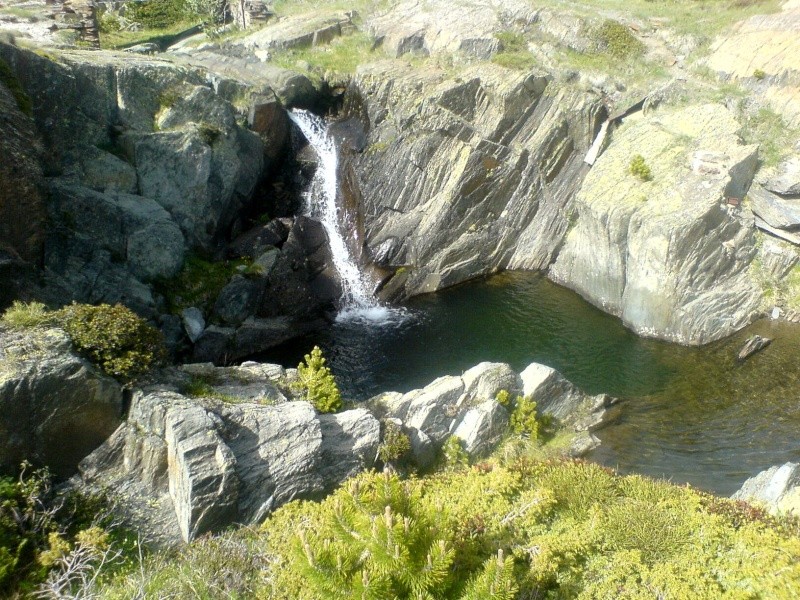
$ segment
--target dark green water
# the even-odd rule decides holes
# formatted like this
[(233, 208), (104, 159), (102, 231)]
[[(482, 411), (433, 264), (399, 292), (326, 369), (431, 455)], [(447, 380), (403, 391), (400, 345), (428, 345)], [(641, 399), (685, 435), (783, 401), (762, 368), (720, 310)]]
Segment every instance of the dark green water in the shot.
[[(406, 306), (412, 315), (401, 322), (366, 325), (362, 322), (337, 323), (327, 332), (301, 341), (266, 358), (294, 366), (315, 342), (321, 346), (346, 396), (360, 400), (385, 390), (409, 391), (445, 374), (458, 374), (481, 361), (504, 361), (519, 371), (533, 361), (554, 367), (589, 393), (605, 392), (627, 400), (620, 421), (598, 433), (603, 445), (589, 457), (625, 472), (640, 472), (728, 495), (738, 488), (746, 478), (767, 467), (800, 457), (800, 326), (763, 320), (729, 339), (700, 348), (689, 348), (640, 338), (623, 327), (620, 321), (599, 311), (572, 292), (554, 285), (536, 273), (508, 273), (415, 299)], [(744, 340), (755, 332), (775, 339), (772, 345), (740, 366), (734, 359)]]

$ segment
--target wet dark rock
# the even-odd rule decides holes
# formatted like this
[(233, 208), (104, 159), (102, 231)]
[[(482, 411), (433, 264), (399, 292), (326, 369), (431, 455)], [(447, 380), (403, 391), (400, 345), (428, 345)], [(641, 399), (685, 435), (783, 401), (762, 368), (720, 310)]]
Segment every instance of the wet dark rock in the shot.
[(229, 325), (239, 325), (246, 319), (254, 314), (260, 302), (265, 286), (265, 280), (259, 277), (247, 277), (240, 275), (235, 275), (221, 291), (215, 303), (212, 316)]
[(245, 232), (238, 236), (229, 246), (229, 254), (233, 256), (254, 258), (262, 254), (270, 247), (281, 247), (288, 237), (290, 229), (285, 222), (285, 219), (271, 219), (267, 224), (256, 227)]

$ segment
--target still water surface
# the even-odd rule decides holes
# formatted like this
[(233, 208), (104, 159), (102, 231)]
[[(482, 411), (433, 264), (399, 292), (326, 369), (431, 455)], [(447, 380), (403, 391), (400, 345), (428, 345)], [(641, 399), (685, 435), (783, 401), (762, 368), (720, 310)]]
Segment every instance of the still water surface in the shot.
[[(627, 400), (619, 421), (598, 433), (603, 445), (588, 457), (625, 472), (639, 472), (729, 495), (749, 476), (772, 465), (800, 458), (800, 326), (763, 320), (727, 340), (694, 349), (637, 337), (614, 318), (599, 311), (572, 292), (531, 273), (505, 273), (485, 280), (468, 283), (439, 293), (415, 298), (406, 306), (408, 316), (379, 324), (356, 321), (336, 322), (330, 330), (292, 344), (265, 358), (294, 367), (313, 344), (320, 344), (346, 397), (362, 400), (384, 390), (409, 391), (445, 374), (458, 374), (481, 361), (503, 361), (519, 371), (533, 361), (551, 365), (590, 394), (604, 392)], [(756, 332), (774, 339), (772, 345), (740, 366), (735, 355), (746, 338)]]

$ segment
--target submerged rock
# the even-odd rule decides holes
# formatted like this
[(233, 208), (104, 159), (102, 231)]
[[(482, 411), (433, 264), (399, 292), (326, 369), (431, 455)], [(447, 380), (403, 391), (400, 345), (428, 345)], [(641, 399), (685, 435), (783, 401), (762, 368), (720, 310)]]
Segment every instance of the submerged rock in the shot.
[(759, 335), (752, 335), (745, 343), (738, 353), (737, 356), (738, 361), (743, 362), (754, 354), (766, 348), (772, 341), (772, 339), (763, 337)]

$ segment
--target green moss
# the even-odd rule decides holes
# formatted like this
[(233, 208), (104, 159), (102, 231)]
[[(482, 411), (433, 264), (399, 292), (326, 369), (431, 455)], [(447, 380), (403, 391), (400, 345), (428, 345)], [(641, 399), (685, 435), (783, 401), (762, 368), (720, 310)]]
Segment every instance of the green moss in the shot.
[(515, 51), (511, 52), (502, 52), (495, 54), (492, 58), (492, 62), (506, 68), (515, 70), (528, 71), (534, 68), (537, 64), (535, 57), (529, 51)]
[(492, 58), (492, 62), (506, 68), (518, 70), (530, 70), (537, 65), (534, 56), (527, 50), (527, 43), (523, 35), (515, 31), (507, 30), (495, 34), (495, 38), (500, 42), (500, 50)]
[(157, 289), (166, 299), (171, 311), (176, 314), (189, 307), (196, 307), (208, 313), (223, 287), (227, 284), (231, 277), (241, 269), (246, 269), (252, 262), (248, 260), (224, 261), (214, 262), (206, 260), (196, 255), (189, 255), (180, 274), (175, 278), (158, 282)]
[(31, 99), (23, 88), (20, 82), (9, 65), (2, 59), (0, 59), (0, 83), (4, 84), (9, 90), (14, 98), (20, 110), (29, 117), (33, 117), (33, 107)]

